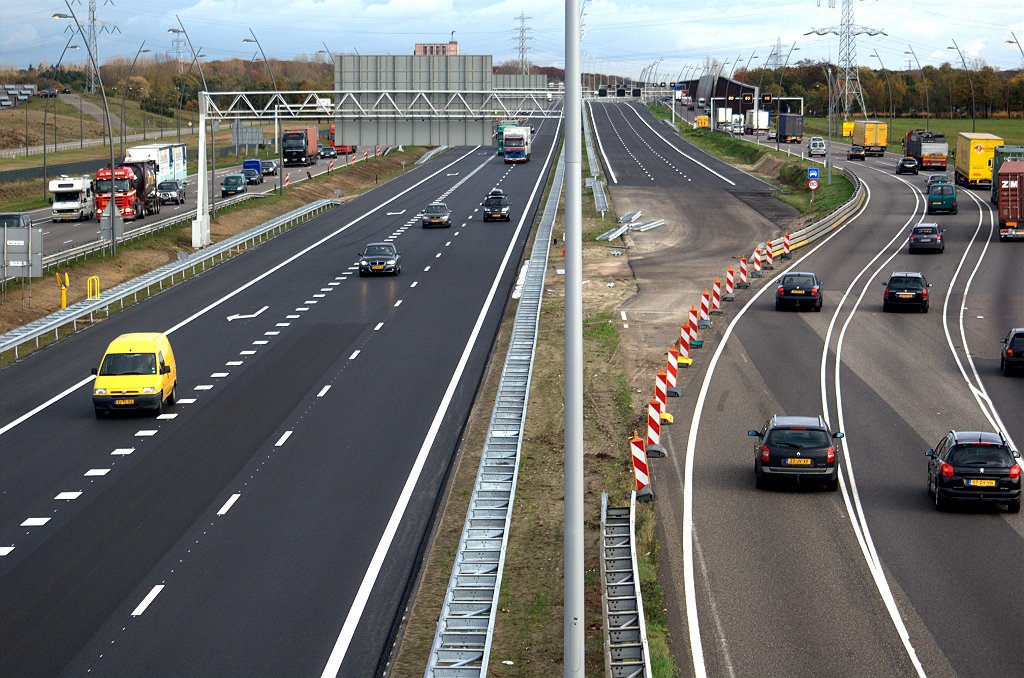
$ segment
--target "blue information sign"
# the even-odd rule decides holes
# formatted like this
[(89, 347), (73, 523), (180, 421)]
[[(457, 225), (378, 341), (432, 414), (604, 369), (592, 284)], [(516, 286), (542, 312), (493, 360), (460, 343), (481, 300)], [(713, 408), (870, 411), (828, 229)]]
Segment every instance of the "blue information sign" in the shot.
[(814, 167), (807, 168), (807, 180), (814, 179), (819, 179), (819, 169)]

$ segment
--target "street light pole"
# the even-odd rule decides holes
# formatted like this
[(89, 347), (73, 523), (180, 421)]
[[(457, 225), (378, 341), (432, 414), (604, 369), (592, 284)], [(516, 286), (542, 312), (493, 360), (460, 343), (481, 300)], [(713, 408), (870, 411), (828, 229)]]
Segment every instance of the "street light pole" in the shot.
[(138, 58), (141, 53), (148, 53), (152, 50), (143, 49), (146, 41), (144, 39), (134, 58), (125, 82), (122, 94), (120, 126), (121, 130), (121, 144), (120, 151), (122, 158), (124, 154), (124, 146), (126, 134), (124, 118), (125, 118), (125, 106), (126, 96), (132, 74)]
[(973, 86), (973, 82), (963, 54), (954, 40), (952, 40), (953, 46), (946, 48), (949, 49), (954, 49), (958, 52), (967, 75), (971, 91), (972, 103), (972, 132), (976, 132), (976, 117), (975, 96)]
[[(49, 96), (47, 96), (44, 108), (43, 133), (43, 199), (46, 200), (48, 191), (47, 180), (47, 144), (46, 139)], [(56, 71), (59, 67), (65, 54), (68, 49), (78, 49), (79, 45), (71, 46), (71, 42), (75, 37), (76, 33), (72, 33), (53, 70), (53, 76), (51, 80), (54, 89), (56, 89)], [(57, 152), (56, 112), (55, 111), (54, 147), (54, 152)]]
[(889, 129), (890, 135), (892, 130), (893, 110), (893, 100), (891, 86), (887, 71), (885, 68), (880, 56), (878, 55), (877, 50), (871, 55), (879, 61), (882, 71), (886, 81), (889, 97)]
[[(177, 110), (177, 139), (180, 144), (181, 138), (181, 111), (183, 104), (184, 91), (193, 66), (198, 62), (198, 59), (206, 56), (202, 54), (198, 54), (193, 57), (182, 81), (179, 96), (179, 102)], [(202, 45), (199, 50), (202, 51)]]
[(782, 86), (785, 70), (788, 65), (788, 62), (793, 52), (801, 49), (797, 47), (795, 41), (788, 53), (780, 74), (779, 93), (776, 99), (777, 106), (776, 127), (776, 136), (777, 146), (776, 150), (780, 151), (780, 131), (778, 128), (779, 117), (781, 114), (781, 99), (783, 91)]
[(270, 74), (275, 93), (278, 89), (276, 84), (276, 80), (269, 61), (262, 47), (251, 28), (249, 28), (251, 36), (252, 34), (252, 39), (243, 39), (243, 43), (256, 43)]
[(926, 97), (926, 131), (930, 129), (930, 98), (928, 89), (927, 80), (922, 67), (911, 45), (908, 44), (909, 51), (903, 54), (909, 54), (913, 56), (920, 72), (923, 85), (924, 85)]

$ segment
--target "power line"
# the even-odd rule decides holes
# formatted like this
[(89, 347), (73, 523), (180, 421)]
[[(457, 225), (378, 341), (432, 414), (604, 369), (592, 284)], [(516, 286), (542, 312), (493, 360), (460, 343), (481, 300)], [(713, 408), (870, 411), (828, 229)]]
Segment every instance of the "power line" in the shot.
[[(855, 99), (866, 117), (867, 113), (856, 60), (856, 36), (861, 35), (875, 36), (880, 35), (887, 35), (883, 30), (869, 28), (857, 25), (854, 21), (853, 0), (842, 0), (842, 18), (839, 26), (815, 29), (805, 34), (826, 35), (831, 34), (839, 36), (840, 42), (838, 85), (836, 96), (843, 108), (844, 119), (849, 120)], [(835, 8), (835, 0), (829, 0), (829, 8)]]
[(528, 75), (530, 71), (530, 65), (528, 57), (529, 45), (527, 44), (535, 39), (527, 35), (534, 30), (526, 25), (526, 21), (533, 17), (527, 17), (523, 13), (518, 17), (516, 17), (520, 24), (518, 28), (514, 28), (512, 31), (518, 35), (512, 39), (518, 42), (518, 56), (517, 61), (519, 74)]

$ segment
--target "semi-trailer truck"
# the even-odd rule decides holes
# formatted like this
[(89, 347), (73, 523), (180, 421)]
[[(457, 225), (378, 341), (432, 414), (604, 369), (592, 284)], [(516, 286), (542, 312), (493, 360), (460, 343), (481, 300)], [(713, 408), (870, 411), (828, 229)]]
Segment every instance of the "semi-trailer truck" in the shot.
[(757, 134), (766, 133), (769, 128), (769, 111), (760, 109), (756, 110), (751, 109), (745, 112), (745, 121), (744, 125), (746, 134)]
[(999, 170), (994, 184), (998, 192), (999, 234), (1000, 240), (1019, 239), (1024, 239), (1024, 161), (1016, 160), (1005, 161)]
[(949, 147), (944, 133), (918, 129), (908, 131), (903, 142), (905, 156), (914, 157), (921, 170), (945, 170), (947, 166)]
[(156, 143), (132, 147), (126, 150), (125, 162), (152, 160), (156, 166), (156, 179), (157, 183), (170, 180), (186, 181), (187, 175), (186, 147), (184, 143), (162, 144)]
[(888, 126), (886, 122), (870, 120), (856, 120), (854, 124), (852, 144), (862, 146), (867, 156), (883, 156), (888, 144)]
[(316, 127), (309, 127), (300, 129), (285, 130), (282, 135), (282, 152), (284, 165), (302, 165), (306, 166), (317, 164), (319, 159), (318, 148), (318, 133)]
[(506, 130), (520, 126), (518, 120), (504, 120), (495, 122), (495, 131), (494, 133), (496, 141), (498, 154), (504, 155), (504, 135)]
[(962, 132), (958, 134), (955, 161), (955, 179), (957, 184), (971, 187), (978, 186), (990, 186), (993, 178), (992, 172), (994, 151), (997, 146), (1003, 145), (1003, 139), (988, 133), (974, 133)]
[[(995, 148), (993, 154), (992, 166), (993, 176), (997, 176), (1004, 162), (1012, 160), (1024, 160), (1024, 146), (1012, 146), (1002, 145)], [(990, 201), (994, 205), (998, 204), (998, 182), (992, 182)]]
[(96, 208), (95, 215), (100, 219), (110, 200), (112, 187), (115, 203), (123, 218), (134, 220), (160, 211), (160, 204), (158, 199), (155, 163), (149, 159), (122, 163), (115, 168), (112, 181), (110, 167), (101, 168), (97, 171), (95, 187)]
[(802, 143), (803, 139), (804, 125), (803, 116), (797, 114), (783, 113), (778, 115), (776, 120), (778, 141), (781, 143)]
[(528, 162), (530, 158), (532, 142), (530, 129), (527, 127), (512, 127), (504, 129), (503, 140), (503, 154), (505, 163), (523, 162)]
[(52, 222), (76, 220), (83, 221), (92, 217), (95, 213), (95, 202), (93, 192), (93, 178), (87, 175), (72, 177), (62, 176), (49, 182), (49, 190), (53, 197), (52, 206)]

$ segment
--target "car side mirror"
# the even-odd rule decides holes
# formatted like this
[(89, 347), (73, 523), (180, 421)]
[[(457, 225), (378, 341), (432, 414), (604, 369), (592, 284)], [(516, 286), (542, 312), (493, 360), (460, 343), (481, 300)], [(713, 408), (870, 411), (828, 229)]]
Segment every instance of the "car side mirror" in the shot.
[(98, 374), (98, 368), (95, 368), (95, 367), (91, 369), (91, 374), (95, 376), (96, 375)]
[(934, 456), (934, 449), (929, 447), (926, 451), (926, 457), (930, 457), (929, 458)]
[(928, 283), (930, 284), (927, 284), (927, 288), (928, 286), (929, 288), (932, 287), (932, 284)]
[(880, 285), (881, 283), (883, 286), (887, 285), (887, 281), (880, 281)]
[(1021, 456), (1021, 455), (1018, 451), (1014, 450), (1012, 454), (1013, 454), (1014, 458), (1020, 458)]
[(1000, 340), (1000, 343), (1005, 344), (1007, 343), (1007, 339), (1005, 338), (1004, 338)]
[(161, 367), (160, 373), (163, 374), (168, 374), (172, 371), (169, 365), (165, 365)]
[(841, 439), (845, 437), (845, 436), (844, 432), (838, 431), (834, 433), (833, 433), (832, 437), (835, 439)]
[(754, 430), (748, 430), (747, 435), (752, 437), (756, 437), (759, 435), (758, 431)]

